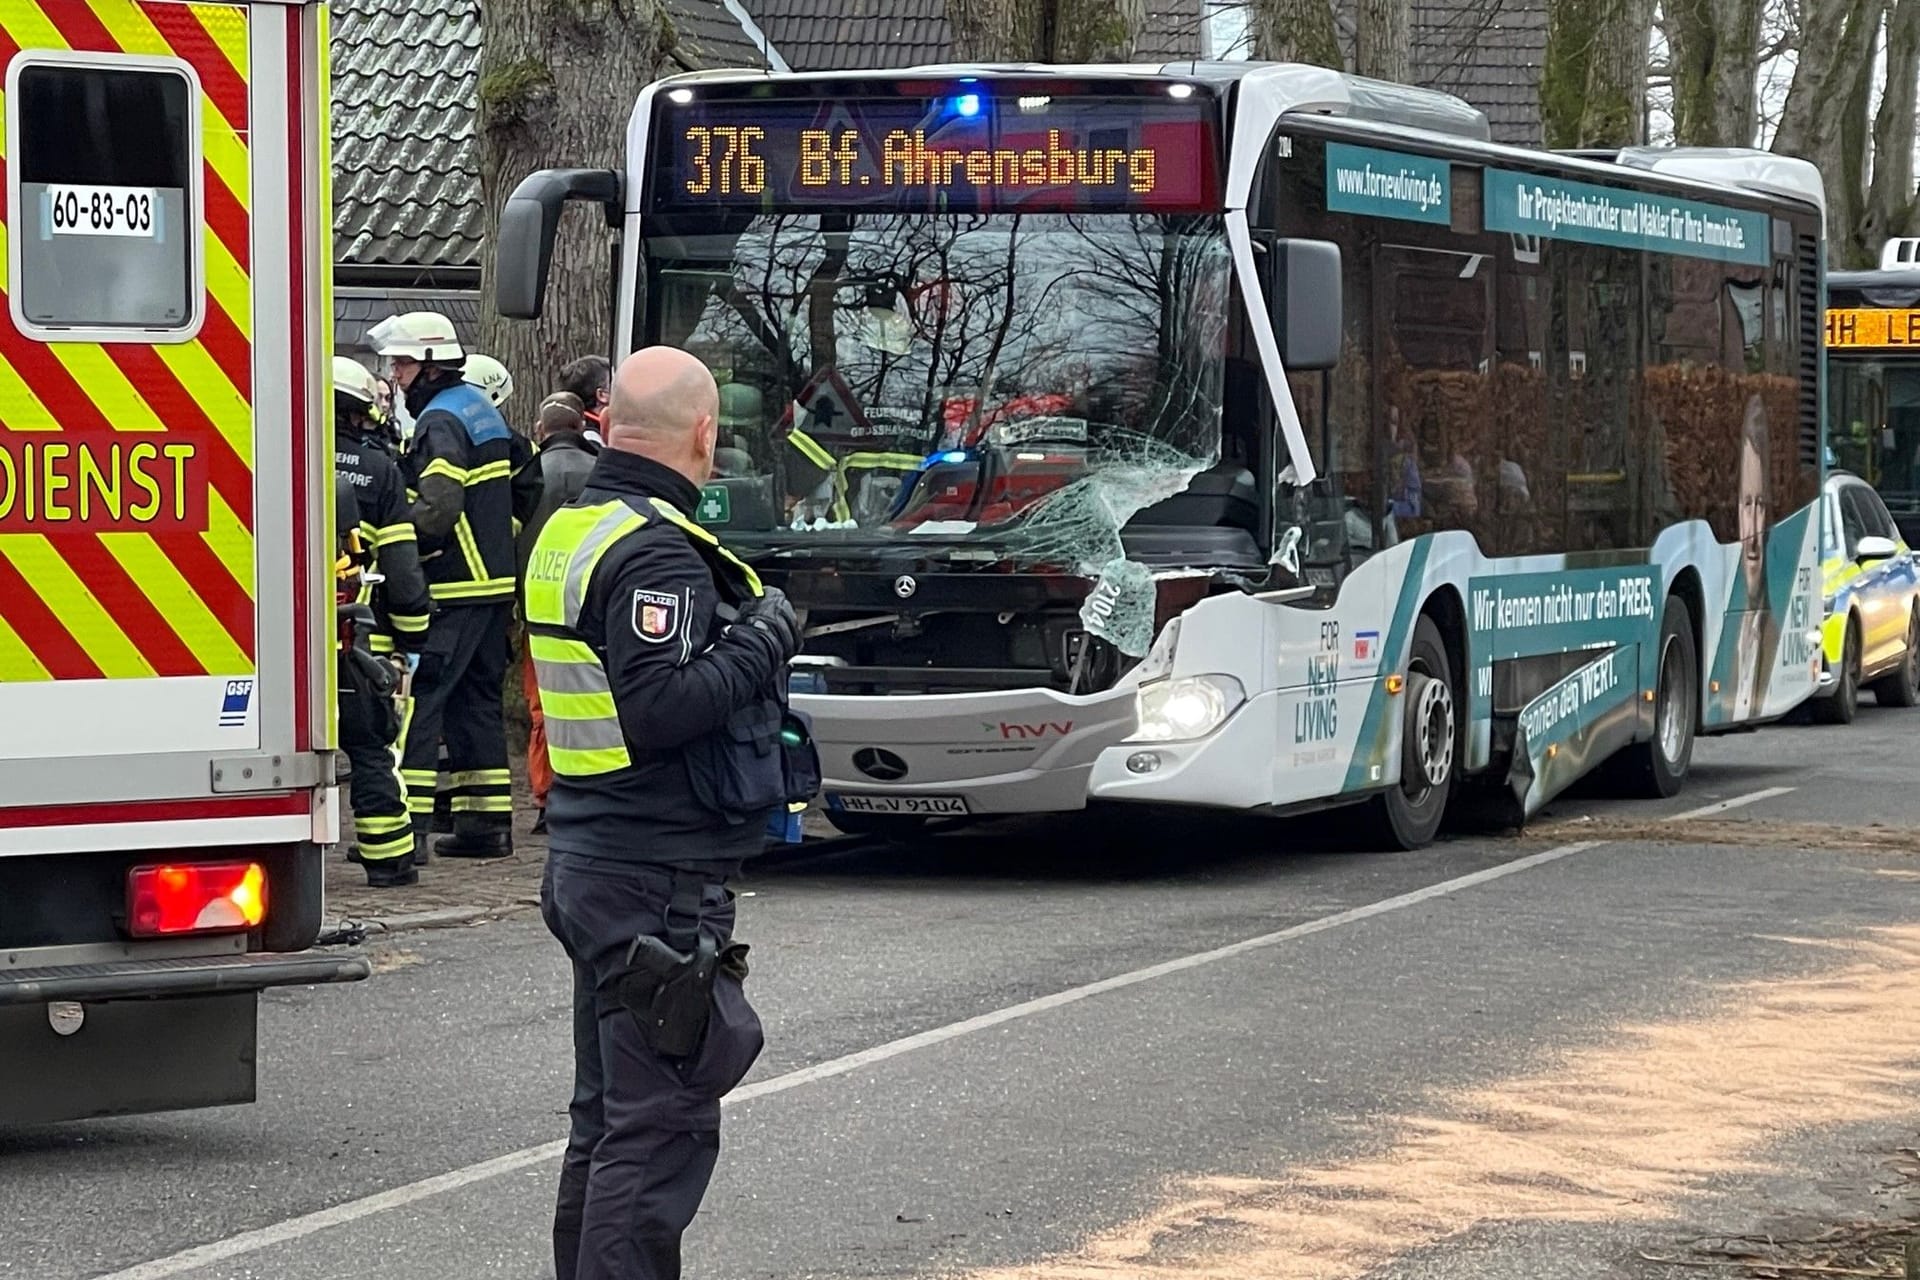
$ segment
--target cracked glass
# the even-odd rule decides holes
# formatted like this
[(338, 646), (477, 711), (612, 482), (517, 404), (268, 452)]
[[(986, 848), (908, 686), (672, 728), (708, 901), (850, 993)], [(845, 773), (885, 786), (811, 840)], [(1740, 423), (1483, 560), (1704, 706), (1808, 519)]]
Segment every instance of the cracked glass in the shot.
[(1095, 583), (1081, 613), (1087, 629), (1133, 657), (1147, 652), (1154, 618), (1154, 572), (1129, 557), (1120, 532), (1141, 512), (1179, 493), (1219, 459), (1230, 264), (1218, 216), (1026, 214), (734, 216), (725, 233), (650, 238), (649, 304), (659, 339), (701, 355), (722, 382), (716, 475), (703, 497), (702, 519), (732, 541), (758, 548), (818, 551), (883, 546), (978, 549), (1024, 569), (1073, 573)]

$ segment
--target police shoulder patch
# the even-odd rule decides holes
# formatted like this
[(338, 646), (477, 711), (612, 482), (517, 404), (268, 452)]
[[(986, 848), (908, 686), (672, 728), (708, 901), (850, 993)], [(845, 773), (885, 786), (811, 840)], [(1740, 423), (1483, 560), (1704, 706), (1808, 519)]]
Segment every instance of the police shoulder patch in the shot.
[(680, 631), (683, 608), (679, 593), (644, 590), (635, 590), (632, 605), (632, 628), (637, 638), (650, 643), (664, 643), (673, 639)]

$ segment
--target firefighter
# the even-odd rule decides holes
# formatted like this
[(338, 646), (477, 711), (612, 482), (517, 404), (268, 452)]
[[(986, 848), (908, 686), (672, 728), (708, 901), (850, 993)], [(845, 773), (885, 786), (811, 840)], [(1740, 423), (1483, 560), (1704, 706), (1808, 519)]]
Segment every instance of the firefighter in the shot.
[(493, 357), (473, 352), (467, 356), (462, 369), (463, 381), (481, 390), (496, 409), (502, 409), (514, 393), (514, 380), (506, 367)]
[(362, 652), (343, 651), (339, 674), (339, 722), (341, 743), (351, 765), (351, 796), (358, 850), (370, 887), (397, 887), (415, 883), (414, 835), (392, 748), (400, 726), (394, 697), (401, 678), (390, 659), (374, 655), (416, 652), (427, 639), (432, 605), (422, 574), (401, 471), (381, 439), (377, 384), (371, 372), (352, 359), (335, 357), (336, 477), (352, 491), (351, 511), (344, 502), (336, 513), (340, 536), (362, 549), (371, 573), (362, 577), (352, 595), (369, 611), (374, 630)]
[(369, 340), (380, 357), (388, 359), (416, 427), (404, 470), (417, 497), (411, 510), (425, 575), (437, 612), (414, 677), (412, 711), (402, 739), (402, 774), (416, 834), (423, 842), (431, 829), (439, 743), (444, 734), (451, 780), (454, 833), (433, 846), (441, 857), (494, 858), (512, 854), (512, 781), (507, 762), (502, 702), (515, 574), (511, 489), (514, 434), (486, 394), (462, 380), (466, 354), (449, 319), (434, 312), (412, 312), (385, 319), (370, 332)]
[(721, 1099), (742, 1077), (762, 1047), (761, 1027), (742, 990), (744, 950), (731, 943), (734, 906), (725, 882), (761, 849), (767, 822), (791, 797), (792, 779), (780, 748), (786, 666), (800, 645), (793, 609), (691, 518), (713, 463), (719, 399), (712, 375), (685, 351), (655, 347), (636, 352), (621, 367), (607, 415), (607, 440), (578, 499), (549, 518), (530, 557), (524, 599), (555, 776), (548, 812), (552, 848), (542, 892), (543, 916), (573, 962), (576, 1082), (554, 1226), (557, 1280), (678, 1280), (683, 1235), (715, 1169)]

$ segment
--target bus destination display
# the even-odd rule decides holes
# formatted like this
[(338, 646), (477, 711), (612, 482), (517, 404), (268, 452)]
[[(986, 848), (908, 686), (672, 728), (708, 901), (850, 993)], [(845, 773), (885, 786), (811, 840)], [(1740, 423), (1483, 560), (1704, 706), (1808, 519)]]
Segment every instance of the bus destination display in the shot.
[(1826, 311), (1825, 329), (1827, 345), (1831, 348), (1850, 348), (1920, 347), (1920, 309), (1831, 308)]
[(657, 213), (712, 210), (1067, 211), (1203, 212), (1218, 206), (1218, 161), (1210, 103), (1193, 99), (1126, 97), (1001, 97), (964, 92), (943, 97), (860, 101), (724, 100), (667, 106), (662, 117), (652, 207)]

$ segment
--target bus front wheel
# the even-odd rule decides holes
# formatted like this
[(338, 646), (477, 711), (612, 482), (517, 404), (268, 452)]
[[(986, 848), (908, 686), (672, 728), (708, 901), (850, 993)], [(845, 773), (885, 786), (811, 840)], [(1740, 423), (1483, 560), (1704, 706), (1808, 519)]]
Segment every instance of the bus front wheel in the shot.
[(1381, 842), (1408, 851), (1431, 843), (1445, 813), (1460, 763), (1463, 725), (1447, 650), (1439, 625), (1424, 613), (1418, 620), (1412, 639), (1405, 685), (1399, 698), (1402, 720), (1401, 777), (1399, 783), (1368, 801), (1372, 821)]
[(1668, 798), (1680, 792), (1688, 771), (1697, 728), (1699, 701), (1699, 666), (1690, 608), (1677, 594), (1666, 601), (1658, 648), (1660, 656), (1656, 690), (1654, 732), (1650, 741), (1628, 745), (1614, 759), (1614, 770), (1624, 792), (1636, 798)]

